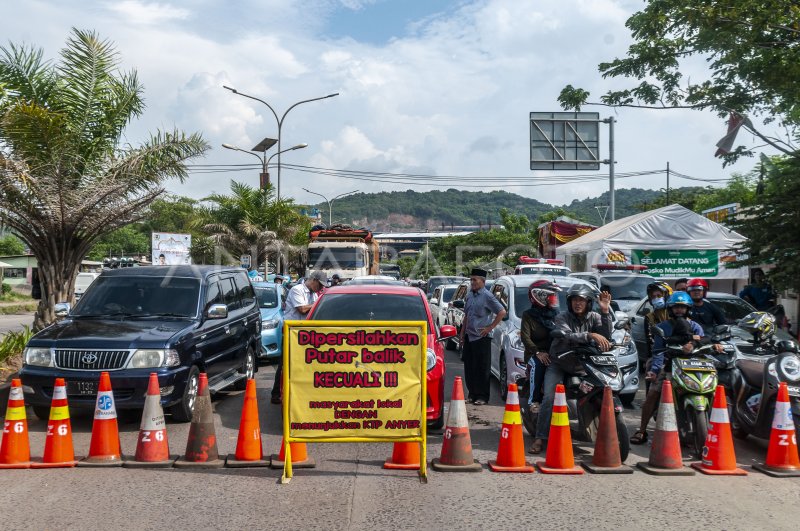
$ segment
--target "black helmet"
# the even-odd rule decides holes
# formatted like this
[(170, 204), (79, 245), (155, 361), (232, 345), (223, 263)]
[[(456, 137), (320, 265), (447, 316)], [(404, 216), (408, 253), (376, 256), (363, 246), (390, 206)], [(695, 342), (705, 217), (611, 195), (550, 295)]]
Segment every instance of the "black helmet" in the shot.
[(568, 311), (572, 312), (571, 300), (575, 297), (580, 297), (587, 300), (587, 310), (591, 310), (595, 299), (598, 294), (597, 289), (587, 284), (579, 283), (574, 284), (567, 290), (566, 295)]

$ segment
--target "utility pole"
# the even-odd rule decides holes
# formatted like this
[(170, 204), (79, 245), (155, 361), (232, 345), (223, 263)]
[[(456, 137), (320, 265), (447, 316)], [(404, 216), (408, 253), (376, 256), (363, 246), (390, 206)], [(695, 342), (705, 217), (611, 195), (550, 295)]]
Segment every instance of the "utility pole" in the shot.
[(666, 202), (668, 206), (670, 203), (670, 164), (668, 160), (666, 168)]
[(609, 198), (610, 221), (615, 221), (615, 171), (614, 148), (614, 127), (615, 119), (613, 116), (601, 121), (609, 125), (609, 160), (603, 161), (609, 165), (609, 188), (610, 200)]

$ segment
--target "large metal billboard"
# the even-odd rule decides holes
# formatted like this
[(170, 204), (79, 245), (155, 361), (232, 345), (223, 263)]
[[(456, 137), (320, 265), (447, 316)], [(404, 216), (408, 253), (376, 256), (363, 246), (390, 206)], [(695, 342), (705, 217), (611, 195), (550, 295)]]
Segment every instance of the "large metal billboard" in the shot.
[(530, 112), (530, 170), (598, 170), (600, 165), (599, 142), (599, 113), (589, 112)]

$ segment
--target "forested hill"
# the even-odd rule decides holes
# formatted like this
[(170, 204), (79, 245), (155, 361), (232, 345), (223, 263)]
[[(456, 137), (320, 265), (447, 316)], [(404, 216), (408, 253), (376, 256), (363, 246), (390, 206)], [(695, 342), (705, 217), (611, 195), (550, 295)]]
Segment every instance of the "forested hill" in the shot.
[[(448, 229), (452, 226), (499, 224), (500, 219), (499, 212), (502, 207), (514, 214), (523, 214), (534, 221), (541, 215), (562, 208), (578, 219), (597, 225), (601, 222), (595, 205), (608, 205), (608, 191), (598, 197), (575, 201), (565, 205), (552, 205), (504, 191), (476, 192), (449, 189), (442, 191), (417, 192), (410, 190), (402, 192), (360, 193), (337, 199), (334, 203), (334, 222), (353, 224), (383, 231), (411, 229), (422, 229), (441, 230), (443, 226)], [(633, 188), (616, 190), (617, 219), (640, 212), (649, 204), (663, 197), (663, 192)], [(317, 205), (323, 213), (323, 220), (327, 222), (327, 204)]]

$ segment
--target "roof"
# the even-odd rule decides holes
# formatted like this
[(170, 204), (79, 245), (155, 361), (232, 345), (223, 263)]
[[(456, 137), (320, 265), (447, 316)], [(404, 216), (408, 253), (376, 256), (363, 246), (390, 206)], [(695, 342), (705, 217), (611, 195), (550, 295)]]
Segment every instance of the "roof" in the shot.
[(444, 232), (419, 232), (397, 233), (387, 233), (377, 234), (373, 236), (374, 239), (385, 240), (418, 239), (427, 239), (440, 238), (454, 236), (462, 236), (471, 234), (475, 231), (446, 231)]
[(14, 266), (5, 262), (0, 261), (0, 268), (9, 268), (14, 267)]
[(422, 291), (418, 288), (407, 286), (376, 284), (362, 284), (350, 285), (346, 284), (332, 287), (325, 289), (323, 296), (329, 294), (343, 294), (347, 293), (352, 294), (367, 294), (371, 293), (378, 294), (388, 294), (397, 295), (416, 296), (423, 297)]
[(516, 287), (526, 287), (535, 281), (544, 279), (553, 282), (561, 287), (565, 287), (567, 288), (575, 284), (589, 284), (587, 281), (573, 277), (565, 276), (541, 275), (508, 275), (499, 278), (503, 279), (507, 279)]
[(670, 250), (681, 249), (731, 249), (741, 242), (745, 241), (745, 237), (705, 217), (677, 204), (673, 204), (662, 208), (626, 217), (607, 224), (560, 247), (556, 252), (560, 256), (607, 247), (644, 247), (648, 249), (666, 249)]
[(246, 272), (241, 267), (231, 266), (226, 267), (211, 265), (168, 265), (164, 266), (126, 267), (115, 269), (107, 269), (103, 271), (102, 276), (131, 276), (164, 277), (168, 276), (179, 277), (190, 277), (199, 278), (215, 272)]

